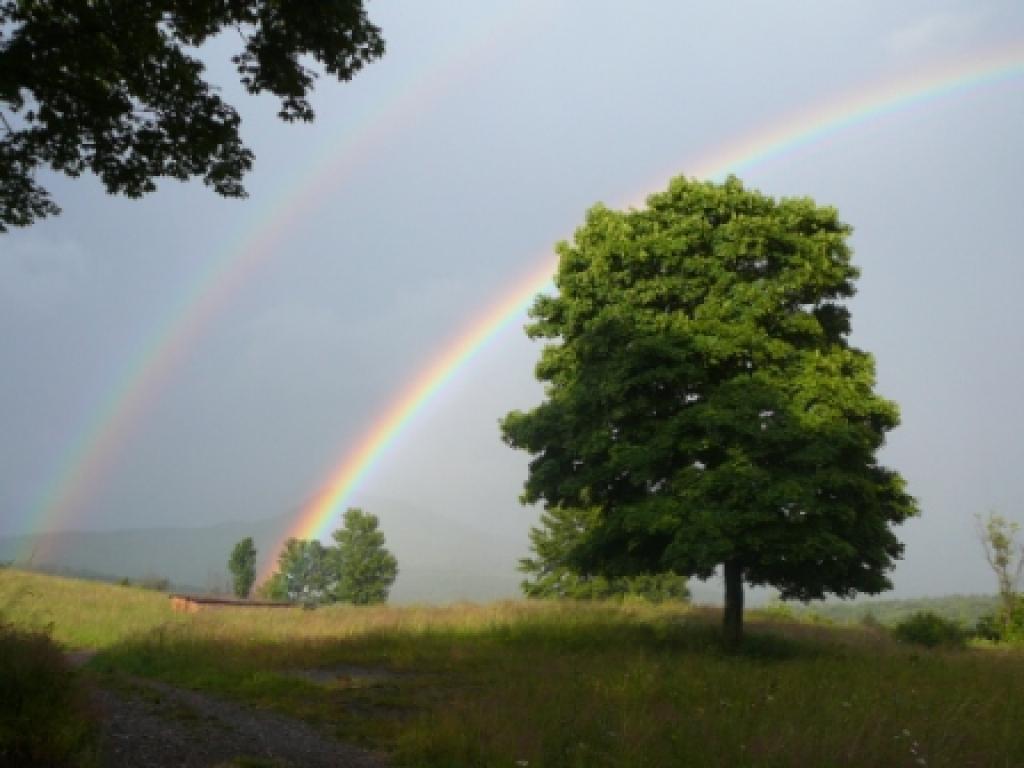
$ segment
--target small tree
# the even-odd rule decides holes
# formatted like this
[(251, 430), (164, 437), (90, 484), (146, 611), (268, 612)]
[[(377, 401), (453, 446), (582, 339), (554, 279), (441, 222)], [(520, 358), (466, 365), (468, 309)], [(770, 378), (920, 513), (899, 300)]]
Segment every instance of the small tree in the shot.
[(721, 184), (678, 178), (662, 193), (650, 196), (645, 207), (622, 212), (595, 205), (571, 242), (558, 244), (557, 295), (537, 297), (527, 334), (548, 340), (535, 371), (546, 386), (544, 403), (529, 412), (510, 412), (501, 425), (505, 442), (532, 455), (522, 500), (546, 507), (597, 508), (597, 520), (571, 554), (577, 570), (614, 577), (668, 571), (706, 579), (720, 568), (725, 580), (724, 635), (729, 644), (739, 643), (742, 633), (744, 583), (775, 586), (784, 599), (819, 599), (830, 593), (845, 597), (891, 589), (887, 573), (903, 550), (891, 527), (918, 512), (901, 476), (876, 460), (886, 434), (898, 424), (898, 406), (875, 393), (874, 360), (849, 343), (850, 319), (844, 300), (853, 295), (856, 276), (847, 241), (851, 231), (834, 210), (806, 198), (776, 200), (746, 188), (733, 176)]
[(1021, 525), (993, 512), (989, 512), (986, 518), (976, 514), (978, 533), (987, 561), (997, 578), (1001, 608), (1000, 618), (1004, 631), (1008, 628), (1018, 610), (1020, 581), (1024, 570), (1024, 543), (1018, 542), (1017, 538)]
[(518, 569), (529, 577), (520, 584), (526, 597), (538, 598), (598, 599), (631, 596), (654, 602), (670, 600), (688, 600), (690, 596), (686, 577), (669, 572), (610, 578), (597, 574), (580, 573), (572, 561), (573, 550), (599, 518), (596, 509), (583, 509), (568, 507), (558, 507), (543, 512), (540, 525), (530, 529), (532, 557), (520, 559)]
[(236, 543), (229, 558), (228, 567), (233, 579), (233, 592), (238, 597), (244, 599), (249, 596), (256, 577), (256, 564), (257, 552), (252, 537), (247, 537)]
[(385, 602), (397, 574), (397, 560), (385, 547), (385, 536), (378, 529), (378, 518), (359, 509), (349, 508), (344, 515), (344, 527), (334, 532), (333, 537), (337, 544), (332, 555), (335, 559), (337, 583), (333, 593), (337, 600), (361, 605)]
[(290, 599), (287, 592), (287, 582), (281, 571), (275, 571), (271, 576), (256, 587), (256, 595), (262, 599), (281, 601), (285, 601)]
[(316, 540), (302, 540), (295, 538), (288, 538), (278, 558), (278, 570), (263, 587), (262, 593), (271, 599), (298, 601), (317, 603), (331, 600), (337, 577), (333, 560), (328, 549)]

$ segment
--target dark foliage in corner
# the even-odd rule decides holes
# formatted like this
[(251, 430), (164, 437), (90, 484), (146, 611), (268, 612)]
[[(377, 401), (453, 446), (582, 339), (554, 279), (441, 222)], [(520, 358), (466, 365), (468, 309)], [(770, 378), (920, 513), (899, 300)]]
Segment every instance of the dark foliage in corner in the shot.
[(286, 121), (311, 121), (315, 115), (308, 97), (318, 73), (304, 63), (312, 59), (327, 74), (345, 82), (385, 52), (380, 30), (368, 20), (362, 0), (322, 0), (318, 2), (271, 2), (267, 0), (157, 0), (149, 2), (114, 0), (0, 0), (0, 232), (60, 212), (47, 191), (36, 182), (36, 170), (47, 166), (74, 178), (91, 170), (110, 193), (138, 197), (154, 190), (156, 178), (201, 178), (219, 194), (232, 197), (245, 196), (242, 180), (254, 158), (239, 136), (240, 115), (204, 77), (204, 64), (191, 53), (222, 33), (240, 37), (240, 49), (231, 59), (248, 93), (269, 92), (280, 98), (279, 116)]

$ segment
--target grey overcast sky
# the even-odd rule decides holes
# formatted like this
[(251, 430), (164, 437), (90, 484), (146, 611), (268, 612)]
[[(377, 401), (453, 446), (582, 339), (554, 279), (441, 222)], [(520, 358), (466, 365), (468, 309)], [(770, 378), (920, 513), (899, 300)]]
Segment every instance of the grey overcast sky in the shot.
[[(228, 64), (229, 40), (204, 52), (212, 76), (243, 115), (244, 136), (257, 155), (246, 201), (223, 201), (201, 185), (167, 182), (141, 202), (108, 197), (93, 179), (45, 178), (65, 214), (0, 239), (0, 536), (39, 527), (39, 506), (58, 481), (67, 457), (208, 270), (247, 243), (267, 246), (267, 257), (241, 273), (112, 444), (106, 463), (55, 522), (60, 528), (91, 529), (204, 524), (279, 515), (307, 498), (383, 409), (451, 339), (550, 255), (554, 241), (570, 236), (591, 203), (622, 206), (696, 168), (715, 149), (847, 95), (1024, 44), (1024, 8), (1019, 1), (935, 0), (836, 2), (481, 2), (369, 2), (389, 52), (347, 85), (321, 79), (313, 100), (319, 117), (313, 125), (282, 125), (273, 99), (242, 95)], [(851, 127), (742, 171), (746, 184), (778, 196), (809, 195), (836, 208), (854, 228), (855, 258), (863, 274), (853, 306), (854, 342), (876, 356), (880, 391), (902, 407), (903, 425), (890, 436), (883, 460), (903, 472), (924, 513), (900, 530), (908, 549), (895, 574), (896, 595), (993, 591), (972, 527), (972, 514), (993, 508), (1024, 523), (1024, 325), (1018, 319), (1024, 264), (1019, 228), (1024, 215), (1024, 76), (946, 95)], [(532, 370), (538, 351), (515, 324), (497, 337), (416, 419), (368, 477), (359, 493), (398, 500), (522, 542), (537, 513), (516, 503), (527, 460), (500, 443), (496, 422), (506, 411), (539, 401)]]

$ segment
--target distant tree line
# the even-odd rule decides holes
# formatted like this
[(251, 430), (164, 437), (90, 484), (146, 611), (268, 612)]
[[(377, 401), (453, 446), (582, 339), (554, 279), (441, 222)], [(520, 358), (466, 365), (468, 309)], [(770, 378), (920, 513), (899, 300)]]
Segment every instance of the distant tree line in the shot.
[(171, 584), (170, 580), (164, 577), (150, 575), (134, 580), (126, 577), (121, 579), (117, 582), (120, 586), (133, 587), (162, 592), (168, 592), (171, 588)]
[(998, 600), (993, 595), (973, 595), (948, 595), (940, 597), (914, 598), (828, 603), (811, 608), (792, 607), (790, 603), (775, 601), (769, 604), (770, 609), (781, 613), (784, 608), (793, 616), (801, 618), (817, 618), (827, 622), (894, 625), (919, 612), (930, 612), (971, 628), (998, 609)]
[[(379, 529), (379, 518), (356, 508), (349, 508), (344, 515), (343, 527), (333, 532), (334, 546), (324, 546), (320, 541), (289, 538), (278, 556), (278, 569), (271, 578), (259, 588), (259, 594), (265, 598), (315, 604), (342, 602), (363, 605), (385, 602), (398, 572), (397, 559), (387, 549), (385, 536)], [(251, 539), (245, 539), (237, 544), (228, 565), (235, 579), (236, 595), (247, 597), (255, 579), (256, 552)]]

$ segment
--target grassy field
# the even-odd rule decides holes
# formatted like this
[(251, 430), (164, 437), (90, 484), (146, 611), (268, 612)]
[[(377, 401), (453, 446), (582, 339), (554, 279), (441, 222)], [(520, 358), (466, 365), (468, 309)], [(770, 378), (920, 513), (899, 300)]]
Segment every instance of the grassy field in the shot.
[(36, 630), (52, 627), (52, 638), (68, 649), (103, 649), (128, 637), (183, 620), (181, 616), (169, 612), (166, 594), (134, 587), (120, 586), (102, 582), (73, 579), (7, 568), (0, 570), (0, 617), (22, 627)]
[(750, 616), (748, 641), (742, 654), (728, 654), (717, 641), (717, 615), (708, 610), (630, 605), (586, 605), (515, 602), (430, 608), (334, 607), (315, 610), (248, 609), (172, 615), (164, 595), (3, 570), (0, 574), (0, 607), (10, 621), (52, 622), (54, 637), (69, 646), (95, 645), (103, 650), (91, 662), (91, 672), (114, 685), (134, 674), (217, 693), (330, 726), (341, 738), (390, 751), (397, 765), (429, 766), (1024, 766), (1024, 654), (991, 650), (929, 651), (899, 646), (880, 630), (826, 627)]

